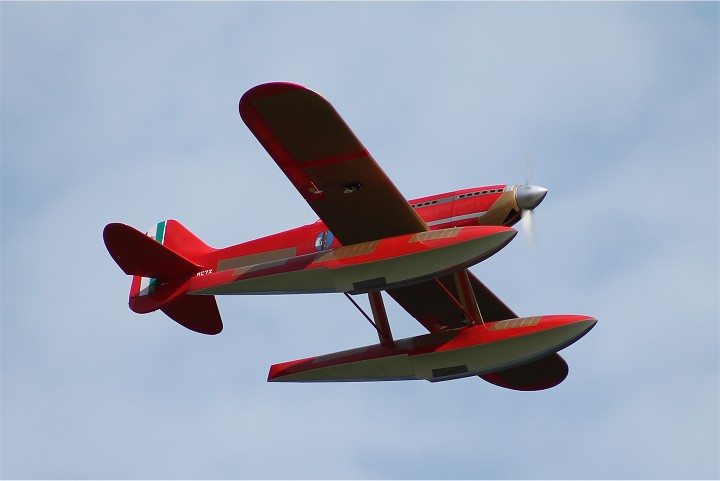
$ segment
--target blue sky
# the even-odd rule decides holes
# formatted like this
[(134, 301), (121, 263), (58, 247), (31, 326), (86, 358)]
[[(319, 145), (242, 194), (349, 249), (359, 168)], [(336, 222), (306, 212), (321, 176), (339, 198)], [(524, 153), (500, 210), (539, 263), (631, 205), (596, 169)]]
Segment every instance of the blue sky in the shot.
[[(715, 3), (85, 3), (4, 3), (0, 4), (2, 47), (2, 434), (0, 476), (12, 478), (717, 478), (719, 445), (718, 260), (719, 5)], [(226, 329), (217, 337), (197, 336), (157, 314), (139, 316), (126, 309), (129, 281), (108, 256), (100, 235), (105, 224), (119, 220), (144, 230), (163, 218), (176, 218), (210, 244), (221, 247), (314, 221), (314, 215), (243, 124), (236, 110), (241, 94), (256, 84), (275, 80), (293, 81), (311, 87), (330, 100), (403, 193), (410, 198), (472, 186), (523, 182), (530, 164), (533, 182), (551, 189), (535, 216), (538, 245), (534, 250), (523, 232), (505, 249), (472, 270), (521, 315), (571, 313), (595, 315), (600, 321), (590, 334), (563, 352), (572, 372), (561, 386), (541, 393), (516, 393), (473, 379), (433, 384), (423, 382), (305, 385), (265, 383), (269, 364), (376, 342), (375, 334), (342, 295), (219, 298)], [(420, 335), (422, 327), (389, 301), (389, 312), (395, 336)]]

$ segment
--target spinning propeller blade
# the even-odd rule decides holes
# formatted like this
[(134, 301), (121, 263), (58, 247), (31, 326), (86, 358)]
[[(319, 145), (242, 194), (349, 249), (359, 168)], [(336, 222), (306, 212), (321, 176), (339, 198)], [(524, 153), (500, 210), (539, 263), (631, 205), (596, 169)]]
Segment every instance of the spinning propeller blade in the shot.
[(546, 188), (534, 185), (525, 184), (517, 187), (516, 194), (516, 201), (521, 210), (521, 215), (524, 222), (524, 225), (528, 232), (531, 243), (535, 246), (535, 238), (533, 216), (533, 211), (542, 201), (545, 197), (548, 191)]
[(537, 245), (535, 230), (533, 210), (543, 201), (549, 189), (539, 186), (530, 184), (534, 169), (534, 162), (528, 161), (525, 165), (525, 182), (522, 186), (518, 186), (516, 190), (516, 201), (521, 210), (521, 216), (524, 226), (527, 231), (531, 245), (535, 248)]
[(523, 209), (521, 213), (521, 217), (523, 222), (524, 230), (527, 232), (529, 241), (534, 250), (537, 248), (537, 241), (535, 228), (534, 221), (534, 210), (527, 210)]

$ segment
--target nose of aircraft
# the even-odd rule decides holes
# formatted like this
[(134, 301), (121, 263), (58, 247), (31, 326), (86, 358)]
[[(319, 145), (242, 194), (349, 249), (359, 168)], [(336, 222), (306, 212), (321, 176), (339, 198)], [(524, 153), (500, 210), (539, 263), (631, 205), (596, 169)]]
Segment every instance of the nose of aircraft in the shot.
[(524, 210), (533, 210), (540, 204), (545, 197), (549, 189), (539, 186), (538, 185), (523, 185), (517, 186), (515, 193), (516, 201), (519, 207)]

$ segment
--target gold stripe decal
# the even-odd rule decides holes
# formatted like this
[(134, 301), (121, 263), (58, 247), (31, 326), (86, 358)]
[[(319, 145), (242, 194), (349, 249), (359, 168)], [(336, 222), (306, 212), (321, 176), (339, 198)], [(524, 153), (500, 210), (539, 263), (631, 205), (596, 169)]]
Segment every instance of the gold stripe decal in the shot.
[(414, 235), (410, 238), (409, 243), (420, 242), (439, 239), (453, 238), (458, 236), (461, 230), (458, 226), (454, 228), (437, 230), (433, 231), (429, 231), (418, 233)]
[(500, 330), (514, 328), (527, 327), (536, 326), (539, 322), (541, 318), (540, 316), (535, 316), (537, 317), (532, 317), (513, 319), (498, 321), (492, 324), (489, 330)]
[(362, 255), (372, 254), (376, 249), (380, 242), (379, 240), (369, 242), (343, 247), (337, 248), (325, 254), (321, 255), (313, 261), (313, 264), (352, 257)]

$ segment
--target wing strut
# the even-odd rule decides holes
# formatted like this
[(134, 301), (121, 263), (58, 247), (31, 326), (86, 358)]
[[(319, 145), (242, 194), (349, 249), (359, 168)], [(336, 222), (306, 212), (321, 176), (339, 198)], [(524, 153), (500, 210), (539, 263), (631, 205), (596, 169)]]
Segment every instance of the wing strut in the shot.
[(468, 270), (462, 270), (452, 275), (460, 298), (459, 301), (443, 284), (438, 277), (434, 280), (442, 289), (452, 301), (465, 315), (467, 320), (470, 325), (476, 325), (479, 321), (484, 325), (485, 323), (483, 318), (468, 276)]
[(485, 323), (469, 278), (468, 270), (466, 269), (457, 272), (454, 274), (454, 278), (461, 302), (465, 310), (469, 311), (471, 316), (469, 319), (472, 324), (477, 324), (479, 320), (484, 325)]
[(387, 315), (380, 291), (375, 292), (370, 292), (368, 296), (370, 303), (374, 319), (374, 322), (348, 293), (343, 293), (350, 301), (361, 313), (376, 330), (380, 341), (381, 345), (386, 346), (392, 346), (394, 343), (391, 332)]

